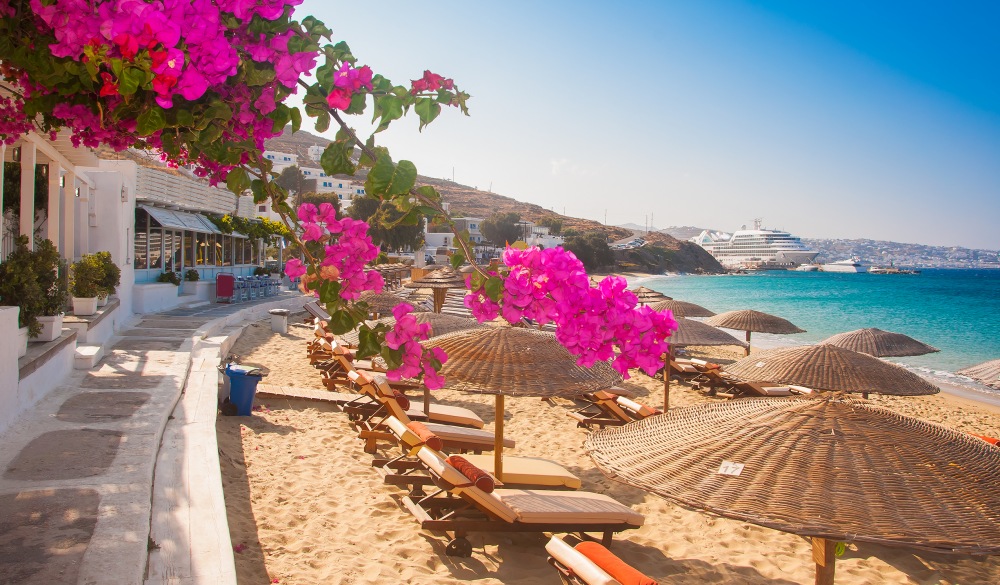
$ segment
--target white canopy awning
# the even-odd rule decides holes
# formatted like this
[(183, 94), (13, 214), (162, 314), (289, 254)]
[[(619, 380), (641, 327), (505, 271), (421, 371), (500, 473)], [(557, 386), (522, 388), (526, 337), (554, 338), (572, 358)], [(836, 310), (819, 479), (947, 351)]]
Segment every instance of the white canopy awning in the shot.
[(195, 213), (169, 210), (145, 205), (139, 205), (138, 207), (145, 211), (163, 227), (165, 228), (189, 230), (198, 232), (220, 234), (222, 233), (213, 222), (203, 215)]

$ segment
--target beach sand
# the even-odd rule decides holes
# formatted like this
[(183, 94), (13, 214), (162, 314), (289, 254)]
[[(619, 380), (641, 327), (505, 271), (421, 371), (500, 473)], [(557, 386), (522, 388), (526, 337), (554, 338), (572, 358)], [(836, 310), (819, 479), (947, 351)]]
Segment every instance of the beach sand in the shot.
[[(546, 584), (559, 583), (555, 571), (546, 563), (545, 536), (538, 534), (470, 534), (474, 552), (469, 559), (445, 555), (446, 535), (419, 530), (417, 522), (398, 502), (405, 492), (382, 483), (345, 415), (327, 405), (303, 400), (257, 398), (262, 410), (249, 417), (218, 417), (218, 434), (222, 474), (240, 584), (471, 583)], [(810, 542), (804, 538), (686, 508), (640, 490), (611, 481), (598, 472), (582, 447), (587, 432), (566, 416), (573, 402), (557, 399), (555, 407), (532, 397), (506, 400), (505, 435), (518, 441), (511, 454), (552, 458), (581, 477), (584, 489), (607, 494), (647, 516), (643, 528), (617, 534), (611, 550), (661, 583), (790, 584), (812, 583), (814, 572)], [(838, 584), (992, 584), (1000, 582), (1000, 557), (975, 557), (933, 554), (856, 542), (836, 562)], [(272, 370), (265, 383), (322, 390), (320, 373), (308, 364), (304, 349), (312, 328), (292, 325), (287, 336), (272, 333), (266, 320), (248, 326), (232, 351), (248, 362), (263, 364)], [(873, 396), (875, 401), (907, 414), (972, 433), (1000, 436), (1000, 409), (943, 394), (929, 397), (902, 398)], [(434, 392), (435, 401), (471, 408), (493, 428), (494, 398), (442, 390)], [(625, 384), (647, 404), (662, 405), (662, 383), (639, 373)], [(687, 387), (673, 384), (671, 408), (712, 400)], [(693, 353), (725, 362), (740, 357), (741, 350), (734, 348), (694, 348)]]

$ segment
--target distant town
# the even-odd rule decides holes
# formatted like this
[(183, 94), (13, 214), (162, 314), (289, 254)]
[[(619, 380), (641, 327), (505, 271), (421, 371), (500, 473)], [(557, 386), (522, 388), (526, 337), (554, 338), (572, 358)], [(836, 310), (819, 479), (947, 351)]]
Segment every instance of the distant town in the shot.
[[(996, 250), (974, 249), (959, 247), (936, 246), (865, 239), (819, 239), (801, 238), (802, 243), (814, 250), (818, 250), (817, 263), (833, 262), (858, 257), (862, 262), (874, 266), (893, 266), (901, 268), (1000, 268), (1000, 253)], [(665, 228), (659, 231), (681, 240), (687, 240), (700, 234), (704, 228), (686, 226)], [(641, 227), (629, 223), (629, 228)]]

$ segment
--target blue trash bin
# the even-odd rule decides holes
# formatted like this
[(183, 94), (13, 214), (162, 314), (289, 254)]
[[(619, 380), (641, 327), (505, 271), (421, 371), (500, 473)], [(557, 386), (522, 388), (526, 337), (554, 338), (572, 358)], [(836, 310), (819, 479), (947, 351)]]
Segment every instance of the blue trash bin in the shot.
[(257, 385), (264, 375), (257, 367), (235, 364), (228, 364), (225, 371), (230, 383), (229, 400), (237, 407), (237, 416), (251, 416), (253, 403)]

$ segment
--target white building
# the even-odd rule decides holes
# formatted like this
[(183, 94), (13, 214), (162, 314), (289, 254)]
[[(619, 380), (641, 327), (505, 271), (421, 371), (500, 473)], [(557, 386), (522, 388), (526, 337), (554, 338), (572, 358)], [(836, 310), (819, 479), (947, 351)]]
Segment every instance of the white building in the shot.
[[(315, 180), (317, 193), (333, 193), (337, 195), (342, 210), (349, 208), (354, 198), (365, 195), (364, 182), (354, 181), (341, 176), (335, 177), (327, 175), (323, 169), (318, 167), (300, 165), (297, 154), (267, 150), (264, 153), (265, 158), (273, 163), (272, 174), (276, 178), (284, 169), (297, 165), (305, 178)], [(274, 212), (269, 201), (256, 205), (256, 216), (276, 220), (280, 219), (278, 214)], [(313, 161), (318, 162), (325, 147), (317, 146), (309, 147), (309, 156)]]

